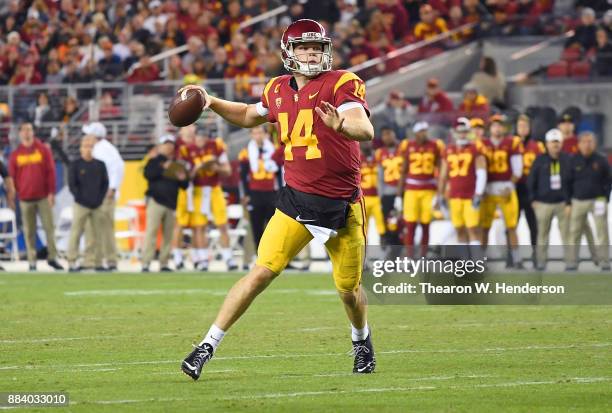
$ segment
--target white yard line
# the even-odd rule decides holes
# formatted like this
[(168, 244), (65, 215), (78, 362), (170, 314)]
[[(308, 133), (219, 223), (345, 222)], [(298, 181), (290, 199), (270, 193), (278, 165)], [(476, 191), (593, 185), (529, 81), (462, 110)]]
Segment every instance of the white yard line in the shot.
[[(526, 386), (549, 385), (566, 385), (585, 384), (611, 381), (612, 377), (584, 377), (578, 378), (552, 380), (530, 381), (516, 381), (484, 384), (438, 386), (387, 387), (344, 390), (333, 390), (311, 391), (276, 393), (263, 393), (251, 395), (229, 396), (221, 398), (221, 400), (244, 400), (293, 398), (345, 394), (386, 393), (442, 390), (451, 389), (464, 389), (497, 388)], [(105, 405), (159, 402), (197, 401), (200, 399), (186, 398), (149, 398), (145, 399), (125, 399), (115, 400), (77, 401), (71, 402), (71, 404), (100, 404)]]
[[(612, 346), (612, 342), (602, 342), (599, 343), (559, 345), (555, 346), (538, 345), (476, 349), (472, 348), (466, 349), (457, 348), (449, 349), (403, 349), (382, 351), (378, 351), (377, 354), (390, 355), (396, 354), (447, 353), (471, 353), (494, 352), (507, 352), (541, 350), (580, 350), (592, 348), (604, 348)], [(167, 364), (180, 363), (180, 360), (153, 360), (151, 361), (113, 362), (103, 363), (77, 364), (70, 364), (29, 366), (16, 366), (0, 367), (0, 370), (6, 370), (52, 368), (91, 367), (110, 367), (132, 365)], [(222, 356), (213, 358), (215, 361), (226, 360), (245, 360), (268, 359), (283, 359), (321, 357), (332, 357), (345, 356), (346, 358), (347, 353), (342, 352), (340, 353), (317, 353), (295, 354), (274, 354), (258, 355), (236, 356)]]
[[(142, 289), (110, 289), (108, 290), (90, 290), (68, 291), (64, 292), (65, 296), (75, 297), (84, 296), (139, 296), (162, 295), (204, 294), (216, 296), (220, 295), (225, 296), (229, 289), (152, 289), (148, 290)], [(335, 290), (303, 289), (270, 289), (266, 294), (294, 294), (301, 293), (311, 295), (321, 295), (325, 296), (338, 294)]]
[(69, 341), (92, 340), (92, 341), (97, 340), (122, 339), (123, 338), (139, 338), (151, 336), (160, 337), (177, 336), (179, 333), (160, 333), (162, 334), (132, 335), (109, 335), (97, 336), (75, 337), (51, 337), (47, 338), (25, 339), (4, 340), (0, 340), (0, 344), (32, 344), (41, 343), (60, 342)]

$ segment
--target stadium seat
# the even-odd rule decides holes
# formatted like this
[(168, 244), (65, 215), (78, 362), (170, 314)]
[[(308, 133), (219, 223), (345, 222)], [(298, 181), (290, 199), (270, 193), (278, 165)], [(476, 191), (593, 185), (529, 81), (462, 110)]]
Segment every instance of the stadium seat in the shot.
[(571, 77), (578, 78), (589, 78), (591, 71), (591, 64), (587, 61), (576, 61), (570, 63), (569, 68), (569, 72)]
[(68, 248), (69, 237), (73, 219), (73, 206), (66, 206), (61, 209), (58, 221), (57, 220), (55, 233), (56, 237), (56, 246), (59, 253), (65, 256)]
[(0, 232), (0, 240), (7, 240), (11, 242), (11, 256), (15, 261), (19, 260), (19, 254), (17, 240), (17, 228), (16, 217), (15, 213), (12, 209), (8, 208), (0, 208), (0, 225), (5, 224), (11, 225), (9, 230)]
[(589, 131), (593, 132), (597, 136), (598, 144), (602, 146), (604, 138), (603, 132), (604, 132), (603, 128), (605, 119), (604, 115), (600, 113), (590, 113), (583, 115), (579, 123), (577, 123), (577, 134), (585, 131)]
[(568, 76), (568, 62), (563, 60), (553, 63), (547, 67), (547, 78), (563, 78)]
[(576, 61), (580, 60), (582, 57), (582, 52), (579, 48), (573, 47), (569, 47), (563, 50), (561, 57), (561, 60), (569, 62)]

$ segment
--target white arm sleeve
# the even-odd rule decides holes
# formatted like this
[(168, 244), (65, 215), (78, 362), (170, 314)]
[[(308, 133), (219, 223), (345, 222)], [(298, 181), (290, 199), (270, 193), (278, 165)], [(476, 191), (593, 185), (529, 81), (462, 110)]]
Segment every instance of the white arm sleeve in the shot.
[(355, 108), (359, 108), (359, 107), (363, 108), (363, 106), (361, 103), (357, 102), (348, 102), (341, 104), (337, 109), (338, 113), (341, 113), (347, 110)]
[(486, 169), (482, 168), (478, 168), (477, 170), (476, 168), (476, 176), (475, 193), (476, 195), (481, 196), (484, 192), (486, 187), (487, 179), (487, 173)]
[(520, 154), (513, 154), (510, 160), (512, 171), (513, 176), (519, 178), (522, 176), (523, 172), (523, 156)]
[(264, 107), (262, 102), (261, 101), (257, 103), (255, 107), (258, 114), (262, 117), (267, 117), (267, 116), (269, 112), (268, 108), (266, 108)]

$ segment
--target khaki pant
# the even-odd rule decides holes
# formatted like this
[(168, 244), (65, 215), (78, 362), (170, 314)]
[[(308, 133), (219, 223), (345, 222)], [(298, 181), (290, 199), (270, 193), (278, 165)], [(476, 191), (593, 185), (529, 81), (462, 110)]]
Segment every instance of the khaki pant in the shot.
[(90, 220), (85, 227), (86, 243), (84, 262), (84, 267), (93, 267), (93, 263), (95, 258), (95, 252), (96, 244), (100, 243), (102, 248), (102, 255), (106, 260), (106, 264), (110, 266), (116, 266), (118, 261), (115, 234), (114, 218), (115, 208), (115, 199), (106, 197), (100, 209), (103, 215), (100, 227), (94, 227)]
[(162, 228), (162, 244), (160, 249), (159, 258), (160, 267), (167, 267), (171, 249), (171, 243), (173, 234), (175, 219), (175, 211), (157, 203), (154, 199), (150, 198), (147, 203), (146, 214), (146, 228), (144, 240), (144, 250), (142, 260), (143, 267), (148, 267), (154, 257), (158, 230), (161, 224)]
[(607, 206), (603, 215), (595, 215), (593, 212), (595, 200), (582, 200), (572, 199), (572, 209), (570, 221), (570, 230), (569, 244), (572, 246), (568, 255), (567, 265), (576, 266), (578, 262), (578, 257), (582, 234), (588, 229), (590, 229), (588, 219), (588, 214), (592, 212), (594, 220), (597, 237), (597, 250), (592, 252), (593, 258), (604, 263), (608, 263), (610, 255), (609, 247), (608, 220), (608, 215)]
[[(101, 228), (104, 224), (104, 216), (101, 207), (94, 209), (87, 208), (77, 203), (73, 204), (73, 218), (68, 246), (67, 257), (69, 263), (72, 267), (78, 257), (79, 243), (87, 224), (91, 225), (95, 228)], [(102, 267), (102, 246), (100, 242), (94, 242), (95, 263), (95, 267)]]
[(47, 240), (48, 260), (55, 260), (57, 257), (57, 251), (55, 241), (55, 232), (52, 209), (48, 199), (46, 198), (36, 201), (20, 201), (20, 205), (22, 217), (23, 227), (27, 253), (27, 259), (30, 264), (35, 264), (36, 260), (36, 235), (37, 215), (40, 215), (42, 225), (46, 235)]
[(566, 245), (568, 245), (569, 225), (569, 216), (565, 215), (565, 203), (554, 203), (534, 202), (534, 210), (537, 222), (537, 246), (536, 255), (538, 267), (544, 267), (547, 261), (550, 229), (553, 217), (557, 217), (559, 228), (561, 235), (562, 243), (564, 247), (564, 257), (567, 253)]

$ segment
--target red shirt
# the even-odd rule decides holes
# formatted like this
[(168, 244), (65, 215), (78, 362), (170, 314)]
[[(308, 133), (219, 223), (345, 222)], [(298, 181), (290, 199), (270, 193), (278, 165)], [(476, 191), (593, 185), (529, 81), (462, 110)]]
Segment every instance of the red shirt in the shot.
[(576, 136), (575, 135), (568, 138), (565, 138), (562, 143), (562, 152), (570, 154), (577, 154), (578, 152), (578, 140)]
[(253, 172), (250, 166), (249, 157), (247, 148), (244, 148), (239, 154), (239, 161), (247, 166), (249, 172), (248, 177), (248, 186), (251, 191), (272, 191), (276, 190), (276, 174), (273, 172), (266, 171), (262, 154), (259, 156), (257, 172)]
[[(220, 137), (215, 139), (208, 139), (202, 148), (192, 145), (188, 147), (189, 155), (189, 161), (192, 167), (196, 168), (201, 164), (205, 163), (216, 158), (220, 162), (227, 161), (226, 146)], [(220, 179), (217, 172), (206, 171), (202, 169), (198, 171), (193, 183), (197, 186), (215, 186), (219, 185)]]
[(362, 192), (364, 196), (378, 196), (377, 184), (378, 180), (378, 165), (376, 161), (374, 156), (365, 156), (362, 152), (361, 157), (361, 186)]
[(284, 146), (284, 158), (285, 178), (287, 185), (299, 191), (323, 196), (334, 199), (353, 199), (360, 190), (360, 150), (359, 143), (351, 140), (327, 127), (313, 109), (326, 101), (337, 107), (345, 103), (354, 102), (362, 104), (369, 116), (369, 109), (365, 100), (365, 83), (353, 73), (341, 70), (334, 70), (323, 73), (309, 81), (301, 90), (297, 91), (290, 85), (292, 76), (286, 75), (271, 79), (266, 86), (261, 98), (262, 105), (269, 110), (268, 119), (271, 123), (276, 123), (279, 135)]
[(382, 147), (376, 150), (375, 155), (376, 161), (383, 167), (383, 181), (385, 185), (392, 186), (397, 186), (398, 180), (399, 180), (403, 163), (403, 158), (398, 153), (397, 148)]
[(452, 102), (444, 92), (440, 91), (431, 100), (428, 96), (424, 96), (419, 104), (418, 111), (420, 113), (431, 113), (448, 112), (453, 111), (454, 107)]
[(436, 189), (436, 170), (444, 150), (444, 143), (440, 140), (428, 140), (421, 144), (414, 140), (404, 140), (400, 145), (399, 152), (404, 160), (408, 162), (405, 184), (405, 189), (408, 190)]
[(502, 139), (497, 146), (489, 139), (482, 140), (483, 151), (487, 159), (487, 167), (488, 177), (487, 182), (510, 181), (513, 175), (510, 160), (513, 155), (518, 154), (523, 154), (524, 150), (523, 145), (520, 138), (507, 136)]
[(160, 70), (156, 63), (153, 63), (147, 67), (140, 67), (134, 70), (134, 71), (127, 79), (127, 83), (142, 83), (154, 81), (159, 79), (159, 74)]
[(448, 166), (448, 172), (449, 194), (450, 198), (470, 199), (474, 196), (476, 181), (476, 158), (482, 154), (479, 149), (477, 143), (469, 143), (463, 146), (454, 144), (449, 145), (445, 151), (444, 156)]
[(523, 176), (519, 182), (525, 183), (529, 174), (530, 170), (533, 163), (537, 157), (545, 152), (545, 147), (543, 143), (537, 140), (533, 139), (529, 139), (524, 143), (523, 166)]
[(55, 193), (56, 185), (55, 164), (50, 149), (39, 140), (35, 139), (33, 145), (26, 147), (21, 144), (11, 153), (9, 163), (9, 174), (14, 179), (16, 190), (20, 200), (25, 201), (32, 201), (41, 199)]

